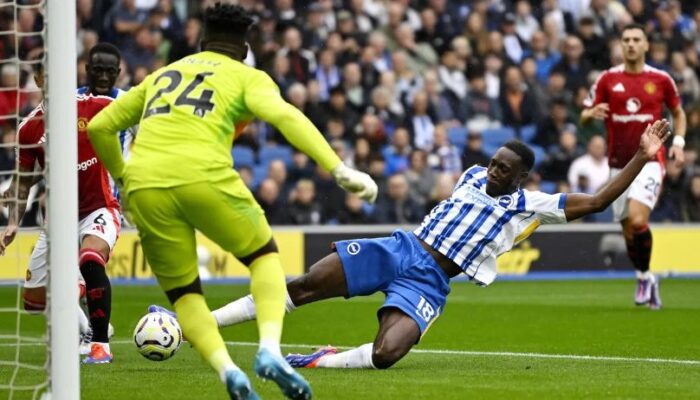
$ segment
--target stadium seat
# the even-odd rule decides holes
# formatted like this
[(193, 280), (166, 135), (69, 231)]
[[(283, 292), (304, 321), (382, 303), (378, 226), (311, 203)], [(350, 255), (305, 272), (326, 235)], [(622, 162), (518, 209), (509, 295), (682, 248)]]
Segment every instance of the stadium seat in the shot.
[(292, 162), (292, 155), (293, 153), (291, 147), (283, 145), (275, 145), (273, 146), (266, 146), (260, 149), (259, 154), (259, 163), (262, 165), (267, 165), (270, 161), (279, 159), (285, 162), (287, 166), (291, 166)]
[(461, 126), (459, 127), (455, 127), (449, 128), (447, 132), (448, 136), (448, 139), (452, 144), (460, 149), (460, 151), (464, 149), (466, 145), (467, 137), (468, 132), (466, 128)]
[(521, 127), (519, 132), (520, 138), (523, 141), (527, 143), (531, 143), (535, 136), (537, 131), (535, 125), (528, 125)]
[(512, 128), (506, 127), (501, 128), (484, 130), (482, 133), (484, 148), (494, 146), (499, 147), (509, 140), (515, 139), (515, 132)]
[(535, 160), (534, 167), (538, 166), (544, 161), (546, 157), (546, 153), (544, 149), (540, 146), (534, 145), (529, 145), (529, 146), (533, 151), (535, 155)]
[(539, 185), (540, 187), (540, 191), (551, 194), (555, 193), (557, 186), (556, 182), (543, 180), (544, 181), (541, 181)]
[(255, 163), (255, 156), (253, 150), (248, 147), (242, 146), (234, 146), (232, 150), (232, 155), (234, 162), (234, 166), (241, 167), (245, 166), (248, 167), (253, 167)]
[(253, 177), (252, 188), (256, 189), (263, 180), (267, 178), (268, 168), (268, 164), (262, 164), (260, 165), (254, 165), (252, 169), (253, 173)]

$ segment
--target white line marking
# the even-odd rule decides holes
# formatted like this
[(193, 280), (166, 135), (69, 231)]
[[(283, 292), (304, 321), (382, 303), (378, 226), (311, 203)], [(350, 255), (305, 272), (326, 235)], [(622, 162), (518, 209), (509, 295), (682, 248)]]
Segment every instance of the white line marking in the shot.
[[(447, 350), (435, 349), (413, 349), (410, 353), (421, 354), (440, 354), (470, 356), (483, 356), (506, 357), (556, 359), (586, 361), (605, 361), (628, 362), (666, 364), (693, 365), (700, 365), (700, 360), (649, 358), (628, 357), (616, 356), (599, 356), (585, 355), (563, 354), (554, 354), (523, 352), (481, 351)], [(302, 344), (282, 344), (282, 347), (290, 348), (304, 348), (315, 349), (326, 345)], [(256, 342), (225, 341), (228, 346), (234, 346), (255, 347), (260, 345)], [(133, 340), (114, 340), (109, 343), (116, 345), (133, 344)], [(0, 347), (8, 347), (17, 345), (14, 343), (0, 343)], [(22, 343), (21, 346), (35, 346), (44, 344), (32, 343)], [(339, 349), (349, 349), (354, 348), (354, 346), (333, 346)]]

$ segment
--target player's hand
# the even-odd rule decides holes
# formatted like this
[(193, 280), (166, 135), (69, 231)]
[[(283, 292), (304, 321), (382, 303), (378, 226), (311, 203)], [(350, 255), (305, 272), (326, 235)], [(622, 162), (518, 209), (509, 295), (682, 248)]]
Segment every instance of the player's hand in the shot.
[(341, 162), (331, 173), (338, 184), (345, 190), (356, 194), (362, 199), (372, 203), (376, 200), (378, 189), (376, 184), (368, 174), (358, 171), (348, 167)]
[(671, 134), (669, 122), (665, 119), (658, 120), (653, 123), (648, 125), (641, 137), (639, 151), (648, 159), (653, 159), (664, 144)]
[(6, 249), (13, 241), (16, 235), (18, 228), (17, 224), (11, 224), (6, 227), (2, 234), (0, 238), (0, 255), (4, 255)]
[(591, 117), (598, 120), (603, 120), (607, 118), (608, 117), (609, 107), (608, 103), (600, 103), (587, 110), (588, 115)]
[(676, 166), (682, 167), (685, 162), (685, 155), (684, 150), (681, 146), (672, 145), (669, 150), (669, 158), (673, 159)]

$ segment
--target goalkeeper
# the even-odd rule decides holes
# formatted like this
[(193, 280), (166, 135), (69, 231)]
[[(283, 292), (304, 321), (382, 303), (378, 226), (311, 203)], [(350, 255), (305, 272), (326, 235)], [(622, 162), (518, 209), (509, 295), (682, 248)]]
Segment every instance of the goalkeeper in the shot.
[[(257, 117), (275, 126), (290, 143), (313, 158), (320, 166), (331, 172), (341, 186), (369, 201), (375, 201), (377, 187), (369, 176), (346, 167), (336, 155), (319, 132), (301, 112), (282, 99), (278, 88), (267, 74), (241, 63), (248, 51), (244, 36), (253, 21), (241, 6), (217, 4), (205, 10), (202, 51), (155, 71), (139, 85), (120, 97), (93, 119), (88, 126), (89, 136), (98, 155), (116, 181), (123, 185), (124, 208), (138, 229), (146, 258), (176, 312), (184, 334), (200, 354), (219, 374), (233, 399), (257, 399), (246, 375), (233, 363), (203, 296), (197, 265), (195, 230), (199, 230), (249, 267), (251, 275), (251, 291), (257, 305), (260, 345), (255, 362), (256, 375), (275, 381), (288, 398), (309, 399), (312, 391), (307, 382), (290, 367), (281, 355), (279, 347), (285, 309), (285, 279), (277, 247), (263, 212), (233, 167), (230, 151), (234, 136), (247, 122)], [(116, 132), (140, 123), (139, 135), (132, 148), (130, 159), (125, 164)]]

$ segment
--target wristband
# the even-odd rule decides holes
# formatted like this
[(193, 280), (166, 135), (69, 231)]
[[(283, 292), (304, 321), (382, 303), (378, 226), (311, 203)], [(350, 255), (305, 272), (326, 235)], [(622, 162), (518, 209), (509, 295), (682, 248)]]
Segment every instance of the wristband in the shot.
[(675, 135), (673, 139), (672, 144), (674, 146), (680, 147), (682, 150), (685, 146), (685, 141), (684, 137), (679, 135)]

